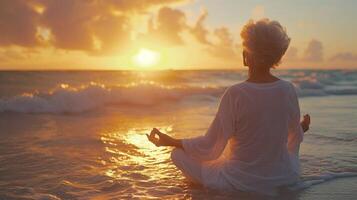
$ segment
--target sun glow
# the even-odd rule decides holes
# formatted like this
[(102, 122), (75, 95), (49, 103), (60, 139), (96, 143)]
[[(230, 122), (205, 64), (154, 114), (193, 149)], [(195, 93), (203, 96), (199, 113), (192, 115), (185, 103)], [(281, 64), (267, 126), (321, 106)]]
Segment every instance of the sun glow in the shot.
[(151, 67), (152, 67), (158, 63), (160, 59), (160, 53), (157, 52), (149, 49), (142, 48), (133, 58), (135, 64), (136, 64), (140, 67), (146, 68)]

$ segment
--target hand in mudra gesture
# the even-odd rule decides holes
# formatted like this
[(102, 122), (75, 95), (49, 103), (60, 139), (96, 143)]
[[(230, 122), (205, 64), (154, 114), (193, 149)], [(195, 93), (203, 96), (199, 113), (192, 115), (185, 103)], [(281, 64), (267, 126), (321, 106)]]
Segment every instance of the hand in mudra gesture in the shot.
[(164, 133), (160, 132), (157, 128), (153, 128), (150, 134), (146, 134), (148, 140), (158, 147), (163, 146), (170, 146), (181, 147), (181, 140), (175, 139)]

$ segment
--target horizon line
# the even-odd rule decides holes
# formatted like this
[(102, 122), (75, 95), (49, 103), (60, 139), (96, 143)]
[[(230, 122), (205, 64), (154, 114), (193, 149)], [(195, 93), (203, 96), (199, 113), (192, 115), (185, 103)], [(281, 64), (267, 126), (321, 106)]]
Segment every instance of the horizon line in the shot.
[[(55, 68), (39, 69), (35, 68), (31, 69), (22, 68), (12, 69), (8, 68), (0, 69), (1, 72), (10, 71), (140, 71), (145, 72), (166, 71), (233, 71), (235, 70), (240, 71), (244, 71), (248, 70), (248, 67), (239, 67), (235, 68), (195, 68), (191, 69), (185, 68), (177, 68), (155, 69), (131, 69), (125, 68), (121, 69), (115, 68), (97, 68), (99, 69), (93, 68), (86, 69), (70, 68)], [(278, 67), (279, 68), (275, 68), (271, 69), (274, 71), (275, 70), (279, 71), (284, 70), (357, 70), (357, 68), (353, 67), (329, 68), (317, 67), (319, 68), (307, 67), (299, 67), (295, 68), (295, 67), (290, 68)]]

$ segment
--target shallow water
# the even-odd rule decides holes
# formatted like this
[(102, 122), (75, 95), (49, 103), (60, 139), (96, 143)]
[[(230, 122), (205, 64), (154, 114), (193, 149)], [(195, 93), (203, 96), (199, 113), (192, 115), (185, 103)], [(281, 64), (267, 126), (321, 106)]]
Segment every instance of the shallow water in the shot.
[[(162, 75), (140, 75), (125, 76), (125, 81), (111, 74), (87, 72), (50, 75), (46, 72), (33, 72), (29, 75), (24, 72), (0, 72), (0, 81), (14, 90), (2, 90), (5, 86), (1, 85), (0, 114), (0, 199), (105, 199), (160, 198), (227, 199), (231, 198), (256, 199), (257, 195), (244, 193), (226, 193), (208, 190), (188, 182), (169, 160), (171, 148), (157, 148), (147, 141), (145, 135), (153, 126), (179, 138), (196, 136), (204, 133), (214, 115), (219, 97), (225, 86), (232, 84), (234, 78), (243, 79), (245, 73), (239, 72), (235, 74), (224, 72), (181, 72)], [(357, 103), (357, 95), (324, 94), (316, 96), (317, 91), (329, 91), (332, 83), (313, 89), (296, 84), (301, 93), (300, 102), (302, 113), (310, 113), (312, 117), (312, 127), (305, 137), (301, 149), (302, 179), (328, 172), (357, 172)], [(328, 187), (333, 188), (335, 180), (300, 192), (283, 194), (283, 199), (303, 199), (324, 198)], [(338, 179), (336, 186), (346, 188), (341, 195), (335, 194), (332, 199), (354, 197), (357, 193), (354, 187), (350, 187), (351, 182)], [(308, 72), (279, 72), (281, 77), (298, 82), (296, 73), (305, 73), (305, 77), (321, 76), (332, 73), (334, 77), (344, 72), (316, 72), (316, 76)], [(334, 83), (341, 91), (345, 89), (351, 92), (356, 83), (355, 78), (348, 81), (337, 77)], [(146, 86), (136, 85), (133, 93), (123, 92), (124, 87), (119, 90), (112, 89), (135, 80)], [(90, 81), (98, 82), (89, 92), (84, 92), (80, 85), (88, 85)], [(99, 99), (108, 94), (116, 96), (116, 102)], [(306, 95), (308, 90), (315, 90), (314, 96)], [(33, 94), (25, 96), (15, 96), (24, 92)], [(212, 77), (218, 78), (218, 84), (214, 85)], [(105, 86), (98, 87), (99, 78)], [(159, 84), (150, 82), (158, 78)], [(31, 78), (38, 81), (31, 85)], [(310, 78), (314, 84), (316, 80), (325, 80)], [(60, 99), (66, 104), (57, 104)], [(63, 88), (58, 84), (69, 84)], [(41, 102), (48, 106), (41, 107)], [(54, 80), (56, 76), (63, 79)]]

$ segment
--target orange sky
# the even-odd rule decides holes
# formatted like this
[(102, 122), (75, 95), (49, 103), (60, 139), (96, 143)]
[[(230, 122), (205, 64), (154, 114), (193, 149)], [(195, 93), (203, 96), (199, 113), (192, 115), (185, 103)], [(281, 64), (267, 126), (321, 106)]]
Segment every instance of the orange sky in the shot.
[(255, 19), (266, 17), (280, 21), (287, 29), (293, 41), (280, 68), (357, 68), (357, 43), (354, 37), (357, 32), (355, 17), (357, 17), (352, 8), (357, 7), (357, 2), (346, 0), (342, 6), (337, 1), (327, 0), (318, 0), (313, 2), (305, 0), (298, 3), (294, 1), (263, 1), (215, 0), (153, 0), (149, 1), (141, 0), (69, 0), (2, 0), (0, 4), (0, 69), (143, 69), (177, 69), (238, 68), (242, 67), (239, 32), (244, 23), (250, 18)]

